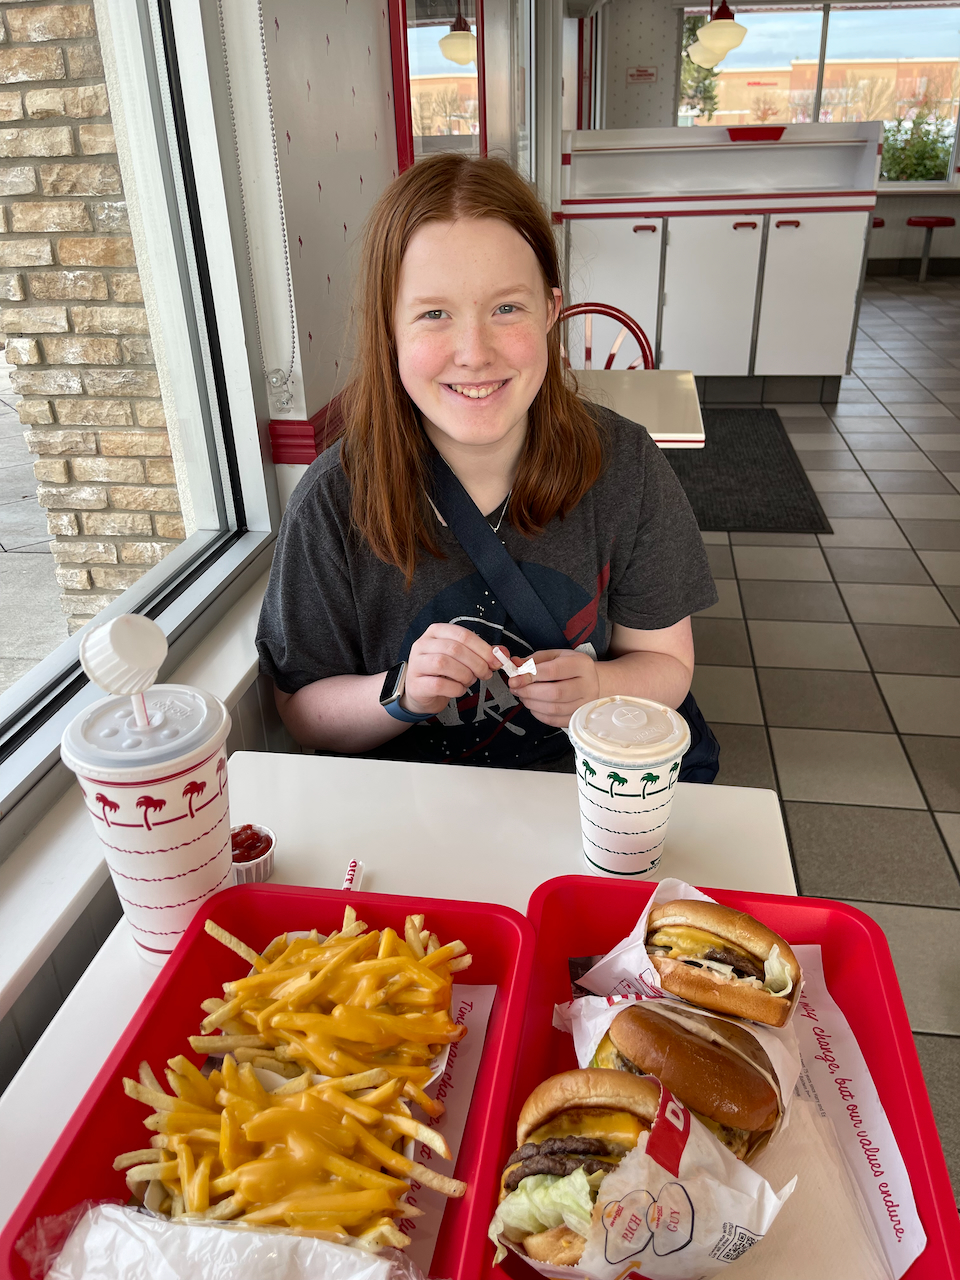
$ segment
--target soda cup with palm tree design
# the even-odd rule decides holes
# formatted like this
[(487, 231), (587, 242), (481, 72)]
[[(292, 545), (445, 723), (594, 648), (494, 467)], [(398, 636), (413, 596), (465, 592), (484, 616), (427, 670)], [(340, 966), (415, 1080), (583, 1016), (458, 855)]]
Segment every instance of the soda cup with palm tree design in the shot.
[(691, 741), (688, 726), (678, 712), (654, 702), (620, 694), (586, 703), (571, 717), (568, 732), (576, 757), (584, 859), (590, 873), (625, 878), (656, 879), (681, 760)]
[(148, 719), (146, 726), (137, 725), (130, 697), (116, 696), (99, 700), (77, 716), (65, 730), (60, 750), (64, 763), (75, 772), (133, 936), (142, 955), (159, 965), (173, 949), (198, 908), (215, 892), (233, 883), (225, 746), (232, 721), (219, 699), (195, 687), (156, 684), (143, 695)]

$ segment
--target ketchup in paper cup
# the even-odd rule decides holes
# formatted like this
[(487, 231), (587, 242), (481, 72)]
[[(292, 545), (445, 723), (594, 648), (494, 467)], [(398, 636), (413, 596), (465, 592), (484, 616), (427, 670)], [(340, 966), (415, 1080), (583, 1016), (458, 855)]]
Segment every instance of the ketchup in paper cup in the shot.
[(255, 883), (268, 880), (273, 873), (276, 838), (274, 832), (266, 826), (248, 823), (231, 828), (231, 842), (233, 866), (236, 884)]

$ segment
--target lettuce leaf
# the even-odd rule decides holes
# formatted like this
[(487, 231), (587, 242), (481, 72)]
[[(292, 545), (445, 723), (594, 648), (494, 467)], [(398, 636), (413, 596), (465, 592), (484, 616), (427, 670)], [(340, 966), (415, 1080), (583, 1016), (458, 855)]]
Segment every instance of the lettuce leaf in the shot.
[(764, 963), (765, 979), (764, 985), (768, 991), (778, 996), (785, 997), (789, 996), (793, 989), (793, 983), (788, 972), (784, 961), (781, 957), (779, 947), (776, 943), (771, 949), (768, 958)]
[(501, 1234), (513, 1242), (519, 1242), (528, 1236), (563, 1224), (586, 1238), (589, 1231), (596, 1190), (605, 1175), (605, 1170), (589, 1177), (580, 1168), (564, 1178), (554, 1175), (532, 1175), (523, 1179), (516, 1190), (507, 1195), (498, 1206), (488, 1232), (489, 1237), (497, 1247), (496, 1263), (505, 1256), (506, 1251), (498, 1241)]

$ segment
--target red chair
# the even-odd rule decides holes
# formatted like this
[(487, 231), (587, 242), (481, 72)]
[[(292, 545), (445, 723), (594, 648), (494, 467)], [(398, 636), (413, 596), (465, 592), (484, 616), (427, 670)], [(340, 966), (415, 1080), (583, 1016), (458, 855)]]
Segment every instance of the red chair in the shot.
[[(561, 324), (575, 317), (584, 316), (584, 369), (592, 370), (592, 316), (597, 315), (620, 322), (621, 327), (611, 347), (610, 352), (603, 367), (607, 370), (611, 368), (625, 337), (630, 334), (640, 346), (640, 355), (627, 367), (630, 371), (641, 366), (645, 369), (655, 368), (652, 348), (647, 336), (637, 322), (624, 312), (607, 304), (579, 303), (563, 309), (559, 318)], [(561, 351), (565, 365), (569, 368), (570, 364), (565, 348), (561, 343)]]
[(922, 283), (926, 280), (931, 247), (932, 237), (934, 229), (941, 227), (952, 227), (956, 224), (954, 217), (938, 216), (914, 216), (907, 219), (906, 225), (912, 227), (925, 227), (925, 234), (918, 282)]

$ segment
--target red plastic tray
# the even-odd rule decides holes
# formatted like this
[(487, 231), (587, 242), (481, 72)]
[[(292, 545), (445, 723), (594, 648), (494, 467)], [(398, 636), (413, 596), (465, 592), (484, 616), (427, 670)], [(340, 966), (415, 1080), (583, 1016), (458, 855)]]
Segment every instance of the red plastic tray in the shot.
[[(821, 944), (826, 984), (858, 1039), (906, 1163), (928, 1244), (903, 1280), (949, 1280), (960, 1275), (960, 1223), (925, 1084), (886, 939), (878, 925), (864, 913), (840, 903), (825, 900), (742, 893), (709, 888), (702, 891), (722, 903), (748, 910), (795, 944)], [(577, 1066), (571, 1037), (551, 1028), (553, 1004), (571, 999), (568, 957), (604, 954), (631, 931), (656, 885), (637, 882), (617, 885), (594, 877), (561, 877), (541, 885), (532, 895), (527, 913), (537, 932), (533, 985), (518, 1051), (518, 1068), (501, 1153), (501, 1164), (514, 1145), (516, 1117), (525, 1098), (549, 1074)], [(502, 1270), (523, 1280), (536, 1274), (512, 1254), (502, 1265)]]
[[(37, 1217), (62, 1213), (85, 1199), (128, 1198), (124, 1175), (111, 1169), (117, 1153), (142, 1146), (144, 1107), (124, 1095), (121, 1078), (136, 1075), (140, 1061), (147, 1059), (156, 1068), (180, 1051), (198, 1061), (186, 1038), (197, 1031), (198, 1001), (218, 992), (222, 982), (237, 976), (239, 960), (202, 930), (207, 915), (258, 949), (282, 932), (313, 929), (330, 933), (341, 921), (346, 896), (340, 891), (257, 884), (227, 889), (196, 917), (98, 1075), (0, 1237), (0, 1268), (5, 1279), (26, 1280), (30, 1272), (13, 1245)], [(348, 900), (371, 927), (400, 926), (409, 912), (425, 912), (429, 927), (444, 939), (463, 938), (475, 960), (463, 977), (471, 984), (498, 985), (472, 1102), (455, 1174), (469, 1184), (465, 1197), (448, 1202), (430, 1274), (452, 1280), (478, 1280), (484, 1268), (486, 1233), (496, 1193), (500, 1151), (516, 1051), (531, 975), (535, 933), (526, 918), (506, 906), (352, 892)]]

